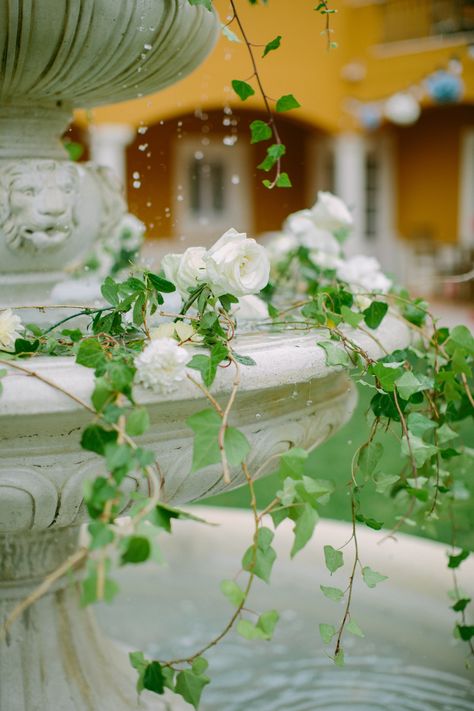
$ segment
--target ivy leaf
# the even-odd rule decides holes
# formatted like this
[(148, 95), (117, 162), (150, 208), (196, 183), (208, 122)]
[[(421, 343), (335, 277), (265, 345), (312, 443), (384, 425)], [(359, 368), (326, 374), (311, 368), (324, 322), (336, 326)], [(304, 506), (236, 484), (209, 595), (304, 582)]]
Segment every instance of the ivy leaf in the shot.
[(240, 620), (237, 625), (236, 629), (238, 634), (239, 634), (244, 638), (251, 641), (256, 640), (268, 640), (268, 637), (265, 632), (254, 624), (249, 620)]
[(96, 369), (105, 362), (105, 355), (101, 344), (97, 339), (92, 338), (84, 340), (80, 344), (76, 356), (76, 361), (77, 363), (86, 367)]
[(384, 450), (382, 443), (372, 441), (365, 444), (360, 449), (357, 462), (362, 475), (366, 477), (371, 477), (374, 473), (382, 457)]
[(370, 366), (369, 372), (376, 377), (379, 382), (381, 388), (386, 392), (393, 392), (395, 387), (395, 382), (404, 374), (403, 362), (396, 362), (390, 363), (382, 362), (378, 362)]
[(393, 475), (382, 473), (380, 473), (375, 476), (376, 492), (381, 494), (385, 494), (399, 479), (399, 475)]
[(294, 447), (280, 457), (279, 468), (278, 472), (282, 478), (290, 477), (296, 479), (300, 479), (303, 475), (308, 457), (308, 452), (300, 448)]
[(354, 635), (362, 638), (366, 636), (364, 634), (363, 632), (357, 623), (352, 617), (348, 623), (347, 622), (346, 629), (347, 631)]
[(236, 582), (231, 580), (225, 580), (221, 582), (220, 587), (221, 591), (225, 596), (233, 605), (237, 607), (241, 605), (245, 598), (244, 592)]
[(202, 6), (206, 8), (207, 10), (212, 11), (212, 0), (188, 0), (189, 4), (193, 6)]
[(251, 136), (251, 143), (254, 144), (259, 142), (268, 140), (272, 137), (273, 133), (271, 128), (266, 122), (259, 120), (255, 120), (250, 124)]
[(455, 327), (451, 330), (449, 338), (445, 345), (451, 353), (454, 350), (451, 346), (451, 344), (462, 349), (462, 350), (466, 351), (472, 356), (474, 356), (474, 338), (470, 330), (465, 326), (461, 325)]
[(92, 521), (88, 526), (88, 532), (91, 539), (88, 547), (93, 551), (108, 545), (114, 540), (115, 536), (113, 531), (105, 522), (99, 521)]
[(277, 177), (276, 186), (280, 188), (290, 188), (292, 187), (292, 183), (287, 173), (283, 172)]
[(341, 309), (341, 314), (344, 321), (355, 329), (364, 318), (364, 316), (362, 313), (356, 312), (352, 310), (348, 307), (342, 304)]
[(438, 430), (437, 437), (438, 435), (438, 443), (443, 446), (454, 439), (459, 437), (458, 433), (451, 429), (445, 422)]
[(343, 590), (335, 587), (320, 585), (320, 588), (324, 596), (329, 599), (336, 602), (340, 602), (344, 598), (344, 594)]
[(332, 341), (318, 341), (317, 345), (324, 349), (326, 356), (326, 364), (329, 366), (337, 366), (352, 367), (352, 363), (348, 354), (341, 345)]
[(266, 57), (271, 51), (275, 51), (276, 50), (281, 46), (281, 42), (282, 36), (280, 35), (265, 45), (264, 51), (262, 55), (262, 58)]
[(258, 166), (259, 169), (269, 172), (277, 162), (279, 158), (283, 156), (286, 152), (286, 146), (282, 144), (272, 144), (267, 150), (267, 154), (264, 160)]
[(132, 536), (123, 540), (126, 545), (125, 551), (122, 553), (121, 560), (121, 564), (131, 563), (136, 564), (144, 562), (150, 557), (151, 551), (151, 545), (149, 540), (143, 536)]
[(221, 459), (218, 441), (219, 433), (222, 421), (218, 413), (212, 409), (206, 409), (195, 414), (188, 418), (186, 423), (194, 432), (194, 438), (192, 468), (191, 472), (195, 472), (207, 466), (218, 463)]
[(411, 371), (406, 371), (396, 382), (397, 389), (403, 399), (407, 400), (414, 394), (429, 389), (434, 386), (432, 379), (422, 375), (416, 375)]
[(323, 623), (319, 623), (319, 630), (320, 636), (324, 644), (329, 644), (336, 633), (336, 628), (332, 625)]
[(324, 545), (324, 553), (326, 566), (330, 573), (332, 574), (338, 569), (344, 565), (343, 555), (342, 551), (336, 550), (330, 545)]
[(234, 91), (239, 97), (243, 101), (247, 100), (251, 96), (255, 94), (255, 90), (253, 89), (251, 85), (244, 81), (238, 80), (232, 80), (231, 84)]
[(146, 408), (136, 408), (126, 417), (126, 430), (127, 434), (133, 437), (142, 435), (150, 428), (150, 421), (148, 412)]
[(452, 607), (453, 611), (458, 612), (463, 612), (469, 604), (471, 602), (471, 598), (460, 598)]
[(224, 448), (227, 459), (230, 466), (237, 466), (244, 462), (251, 448), (249, 443), (245, 435), (237, 429), (232, 427), (228, 427), (225, 432), (224, 439)]
[(289, 95), (284, 95), (279, 98), (276, 103), (276, 111), (280, 113), (283, 112), (298, 108), (301, 106), (300, 104), (292, 94), (287, 94)]
[(437, 428), (438, 424), (421, 413), (415, 412), (411, 412), (407, 418), (407, 425), (411, 434), (422, 438), (424, 435), (433, 431)]
[(369, 588), (374, 588), (379, 583), (384, 581), (388, 579), (388, 576), (383, 575), (373, 570), (368, 566), (367, 566), (362, 569), (362, 573), (363, 579), (366, 584)]
[(262, 614), (259, 618), (256, 625), (257, 628), (262, 630), (266, 636), (266, 639), (271, 640), (273, 636), (276, 626), (279, 620), (279, 613), (275, 610), (271, 610)]
[(253, 571), (256, 576), (260, 578), (265, 582), (269, 583), (272, 568), (277, 556), (275, 551), (271, 545), (274, 535), (272, 531), (265, 527), (263, 527), (258, 530), (256, 553), (253, 546), (250, 546), (245, 553), (242, 560), (242, 566), (244, 570)]
[(459, 567), (463, 561), (469, 557), (470, 553), (468, 550), (462, 550), (459, 554), (455, 555), (449, 555), (448, 568), (455, 569)]
[(388, 310), (388, 304), (384, 302), (378, 301), (373, 301), (369, 307), (363, 311), (364, 316), (364, 320), (367, 326), (372, 329), (376, 329), (382, 322)]
[(463, 641), (470, 641), (474, 636), (474, 626), (458, 625), (457, 628), (458, 631), (460, 636)]
[(256, 364), (255, 360), (248, 356), (244, 356), (237, 354), (234, 350), (233, 355), (233, 356), (236, 361), (242, 365), (247, 366), (255, 366)]
[(83, 431), (81, 439), (81, 444), (82, 448), (96, 453), (103, 456), (105, 452), (106, 445), (117, 441), (117, 431), (107, 430), (98, 425), (90, 425)]
[(418, 469), (422, 467), (439, 449), (435, 446), (427, 443), (419, 437), (412, 435), (409, 439), (409, 443), (405, 436), (402, 438), (401, 449), (402, 454), (409, 457), (412, 456)]
[(177, 676), (176, 681), (175, 692), (180, 695), (197, 710), (199, 705), (202, 693), (205, 686), (210, 683), (210, 679), (206, 676), (194, 673), (192, 670), (183, 670)]
[(143, 688), (160, 695), (164, 693), (164, 679), (161, 665), (157, 661), (153, 661), (148, 664), (144, 672), (143, 681)]
[(341, 647), (337, 653), (334, 657), (334, 662), (336, 666), (340, 668), (344, 667), (345, 662), (344, 651)]
[(305, 504), (300, 514), (299, 514), (294, 527), (294, 541), (290, 555), (292, 559), (300, 550), (304, 548), (311, 538), (314, 532), (315, 527), (319, 519), (318, 512), (309, 504)]

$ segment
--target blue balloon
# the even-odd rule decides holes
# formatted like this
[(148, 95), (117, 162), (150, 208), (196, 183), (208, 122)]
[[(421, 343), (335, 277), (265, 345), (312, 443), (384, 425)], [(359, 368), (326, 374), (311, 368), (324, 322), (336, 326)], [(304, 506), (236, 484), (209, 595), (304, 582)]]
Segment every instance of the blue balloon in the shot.
[(463, 82), (459, 77), (448, 72), (440, 70), (431, 75), (427, 80), (428, 92), (432, 99), (439, 103), (453, 103), (459, 101), (462, 95), (463, 89)]

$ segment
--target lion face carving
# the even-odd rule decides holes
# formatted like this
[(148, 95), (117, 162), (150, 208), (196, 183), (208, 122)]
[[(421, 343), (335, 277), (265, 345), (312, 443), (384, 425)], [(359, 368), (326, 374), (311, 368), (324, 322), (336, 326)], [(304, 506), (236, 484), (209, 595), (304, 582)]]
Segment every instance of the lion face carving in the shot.
[(9, 164), (5, 167), (0, 168), (0, 228), (3, 232), (7, 247), (12, 251), (33, 254), (38, 252), (53, 251), (67, 241), (78, 223), (76, 211), (79, 177), (77, 167), (71, 163), (46, 160), (26, 160)]

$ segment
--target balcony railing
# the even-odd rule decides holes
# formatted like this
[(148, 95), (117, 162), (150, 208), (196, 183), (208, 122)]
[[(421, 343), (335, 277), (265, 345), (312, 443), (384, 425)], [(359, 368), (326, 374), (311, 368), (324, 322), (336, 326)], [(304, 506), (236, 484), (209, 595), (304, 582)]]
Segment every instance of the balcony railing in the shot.
[(474, 0), (388, 0), (383, 4), (384, 22), (384, 42), (391, 42), (435, 36), (441, 36), (474, 31)]

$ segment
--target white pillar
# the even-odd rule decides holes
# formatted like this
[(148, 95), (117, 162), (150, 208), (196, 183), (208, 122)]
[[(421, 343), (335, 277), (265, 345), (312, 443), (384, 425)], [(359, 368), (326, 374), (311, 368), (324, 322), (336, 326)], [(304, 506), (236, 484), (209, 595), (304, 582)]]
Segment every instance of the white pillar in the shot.
[(365, 212), (365, 164), (366, 150), (364, 137), (356, 133), (343, 133), (335, 138), (334, 145), (335, 173), (335, 193), (346, 202), (354, 217), (354, 226), (346, 245), (346, 251), (348, 255), (364, 252)]
[(91, 160), (98, 165), (110, 168), (114, 171), (123, 186), (126, 186), (126, 149), (133, 139), (135, 135), (135, 131), (131, 125), (127, 124), (102, 124), (90, 126), (90, 133), (90, 146)]

